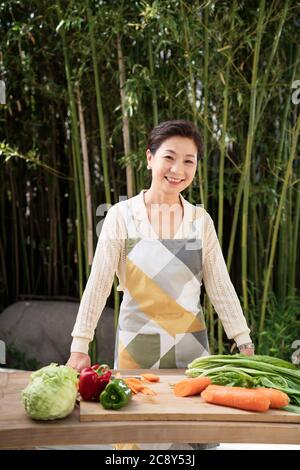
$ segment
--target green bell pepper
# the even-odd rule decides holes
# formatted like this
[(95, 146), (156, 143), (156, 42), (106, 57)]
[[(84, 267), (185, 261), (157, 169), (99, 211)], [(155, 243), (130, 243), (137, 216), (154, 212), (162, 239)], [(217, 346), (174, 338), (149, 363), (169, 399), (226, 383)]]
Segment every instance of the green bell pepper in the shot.
[(120, 408), (128, 404), (132, 397), (132, 391), (122, 379), (112, 379), (107, 385), (100, 395), (100, 402), (105, 409), (111, 409), (115, 410)]

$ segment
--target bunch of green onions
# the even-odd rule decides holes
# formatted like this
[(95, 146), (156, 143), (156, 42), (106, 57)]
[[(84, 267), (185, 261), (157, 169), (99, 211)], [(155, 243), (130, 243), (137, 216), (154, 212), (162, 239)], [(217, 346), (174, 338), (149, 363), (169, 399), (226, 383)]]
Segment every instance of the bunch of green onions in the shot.
[(281, 359), (274, 357), (262, 355), (247, 356), (242, 354), (236, 354), (234, 355), (220, 355), (206, 356), (197, 358), (190, 363), (185, 373), (190, 377), (208, 376), (211, 380), (213, 384), (245, 387), (249, 388), (256, 387), (266, 387), (278, 389), (286, 393), (290, 399), (290, 403), (295, 405), (300, 406), (300, 370), (293, 364)]

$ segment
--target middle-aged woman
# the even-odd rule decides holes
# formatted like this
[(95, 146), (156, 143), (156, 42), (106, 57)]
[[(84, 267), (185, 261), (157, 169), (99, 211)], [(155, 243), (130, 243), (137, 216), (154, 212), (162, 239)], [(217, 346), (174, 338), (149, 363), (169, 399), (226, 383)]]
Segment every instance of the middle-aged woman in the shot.
[[(150, 188), (142, 190), (138, 195), (113, 205), (108, 211), (98, 241), (92, 268), (82, 299), (72, 335), (71, 355), (67, 364), (79, 371), (90, 364), (88, 347), (111, 289), (115, 272), (119, 280), (118, 290), (125, 292), (121, 303), (116, 339), (114, 368), (118, 369), (185, 368), (196, 357), (210, 354), (206, 327), (200, 302), (201, 286), (204, 281), (206, 291), (223, 325), (228, 338), (233, 339), (242, 353), (250, 355), (254, 354), (254, 345), (237, 295), (230, 279), (212, 219), (204, 207), (190, 204), (180, 193), (191, 185), (197, 171), (197, 160), (203, 153), (202, 139), (197, 129), (187, 120), (172, 120), (158, 124), (149, 135), (146, 152), (148, 168), (153, 173)], [(132, 448), (150, 448), (139, 444)], [(166, 448), (183, 448), (175, 444)]]

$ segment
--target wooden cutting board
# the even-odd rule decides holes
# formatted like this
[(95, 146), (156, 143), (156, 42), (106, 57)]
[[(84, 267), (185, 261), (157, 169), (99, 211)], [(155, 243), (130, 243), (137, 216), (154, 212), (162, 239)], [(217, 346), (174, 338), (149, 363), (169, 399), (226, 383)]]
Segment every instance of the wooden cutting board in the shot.
[(158, 394), (155, 396), (147, 396), (140, 393), (134, 395), (130, 403), (126, 406), (118, 410), (105, 410), (100, 403), (94, 402), (80, 401), (80, 421), (158, 421), (163, 420), (170, 421), (174, 420), (211, 421), (231, 421), (296, 423), (300, 423), (300, 415), (278, 410), (269, 410), (266, 412), (252, 412), (205, 403), (200, 396), (183, 398), (175, 396), (172, 390), (172, 386), (181, 379), (178, 375), (163, 375), (158, 383), (146, 384)]

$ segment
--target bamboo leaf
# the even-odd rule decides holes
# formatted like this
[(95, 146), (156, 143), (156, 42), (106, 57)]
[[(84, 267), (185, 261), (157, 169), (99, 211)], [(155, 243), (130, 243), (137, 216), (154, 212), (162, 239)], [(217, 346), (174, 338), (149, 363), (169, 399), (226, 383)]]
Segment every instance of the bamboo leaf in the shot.
[(61, 20), (57, 26), (56, 29), (57, 34), (60, 30), (65, 24), (65, 20)]

